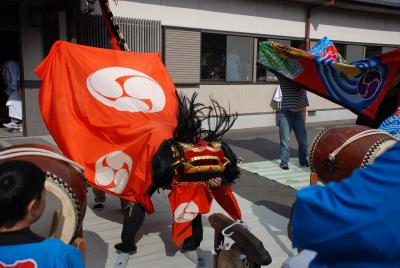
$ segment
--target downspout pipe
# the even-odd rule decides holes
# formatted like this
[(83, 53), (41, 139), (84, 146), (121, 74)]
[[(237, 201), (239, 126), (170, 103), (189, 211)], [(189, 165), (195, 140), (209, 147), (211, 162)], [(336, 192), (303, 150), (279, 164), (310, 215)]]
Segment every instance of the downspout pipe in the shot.
[(306, 18), (305, 33), (306, 49), (304, 50), (309, 51), (310, 49), (310, 36), (311, 18), (311, 11), (313, 7), (316, 7), (313, 5), (311, 6), (309, 6), (306, 11)]
[(335, 2), (335, 0), (325, 0), (323, 4), (315, 5), (311, 5), (307, 7), (306, 12), (306, 17), (305, 32), (306, 50), (307, 52), (310, 48), (310, 33), (311, 21), (311, 17), (312, 9), (318, 7), (334, 6)]

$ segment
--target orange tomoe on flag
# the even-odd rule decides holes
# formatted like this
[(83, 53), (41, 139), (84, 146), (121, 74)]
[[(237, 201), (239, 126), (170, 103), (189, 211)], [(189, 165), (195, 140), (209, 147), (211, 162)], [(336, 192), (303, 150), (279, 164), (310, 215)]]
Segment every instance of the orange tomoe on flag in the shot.
[(176, 126), (177, 102), (175, 87), (160, 59), (159, 55), (154, 53), (136, 53), (96, 48), (59, 41), (53, 45), (48, 57), (34, 70), (42, 81), (40, 92), (40, 106), (43, 119), (52, 136), (65, 155), (85, 167), (85, 175), (91, 185), (114, 195), (142, 204), (148, 212), (153, 212), (153, 207), (147, 193), (151, 184), (151, 159), (163, 140), (171, 138), (173, 131)]

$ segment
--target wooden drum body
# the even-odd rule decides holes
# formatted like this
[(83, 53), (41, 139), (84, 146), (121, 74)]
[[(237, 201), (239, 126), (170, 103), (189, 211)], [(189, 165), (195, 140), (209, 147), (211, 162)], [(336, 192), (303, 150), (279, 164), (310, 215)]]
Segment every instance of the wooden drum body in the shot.
[(396, 143), (394, 138), (384, 132), (363, 126), (355, 125), (346, 125), (342, 126), (332, 126), (325, 129), (317, 135), (312, 144), (309, 155), (309, 159), (311, 171), (317, 173), (320, 181), (326, 183), (333, 181), (337, 182), (351, 175), (354, 169), (368, 165), (380, 154)]
[[(46, 193), (46, 208), (42, 216), (37, 222), (32, 225), (32, 230), (37, 233), (45, 237), (56, 237), (61, 239), (66, 243), (71, 243), (77, 236), (81, 236), (82, 228), (82, 222), (85, 214), (87, 202), (86, 190), (83, 175), (70, 164), (64, 161), (46, 156), (32, 155), (24, 155), (22, 156), (13, 156), (4, 160), (0, 160), (0, 163), (11, 160), (24, 160), (35, 164), (41, 168), (47, 174), (45, 183)], [(0, 154), (10, 150), (17, 149), (32, 148), (43, 149), (49, 152), (56, 152), (62, 155), (58, 151), (51, 147), (38, 144), (28, 144), (9, 147), (0, 151)]]

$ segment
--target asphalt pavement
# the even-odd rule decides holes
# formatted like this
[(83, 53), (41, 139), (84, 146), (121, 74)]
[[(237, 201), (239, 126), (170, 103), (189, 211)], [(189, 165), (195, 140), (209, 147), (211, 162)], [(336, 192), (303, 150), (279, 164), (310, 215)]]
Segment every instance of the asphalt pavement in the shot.
[[(287, 218), (289, 215), (291, 206), (295, 200), (295, 189), (243, 169), (241, 175), (234, 187), (234, 191), (241, 196), (258, 205), (262, 205), (279, 214)], [(271, 127), (255, 128), (249, 129), (233, 130), (226, 134), (224, 139), (232, 148), (238, 157), (242, 157), (244, 163), (258, 162), (268, 160), (274, 160), (279, 159), (279, 136), (278, 127)], [(335, 125), (355, 124), (355, 120), (337, 120), (339, 121), (320, 122), (307, 124), (308, 140), (309, 148), (315, 136), (328, 126)], [(297, 156), (297, 143), (293, 132), (290, 141), (291, 156)]]

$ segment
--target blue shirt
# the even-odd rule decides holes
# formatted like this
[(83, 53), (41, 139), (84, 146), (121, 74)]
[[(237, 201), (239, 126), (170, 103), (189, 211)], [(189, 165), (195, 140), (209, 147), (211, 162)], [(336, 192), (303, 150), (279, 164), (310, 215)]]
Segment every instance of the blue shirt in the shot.
[(350, 177), (338, 183), (332, 182), (325, 186), (311, 186), (297, 192), (297, 200), (292, 219), (292, 236), (293, 246), (316, 251), (317, 255), (309, 267), (338, 267), (342, 268), (357, 267), (400, 267), (400, 142), (397, 142), (394, 146), (380, 156), (369, 166), (355, 170)]
[(0, 246), (0, 267), (12, 267), (17, 264), (21, 267), (31, 268), (78, 268), (85, 267), (83, 263), (82, 256), (79, 250), (69, 245), (64, 244), (60, 239), (47, 239), (40, 242), (2, 246)]

